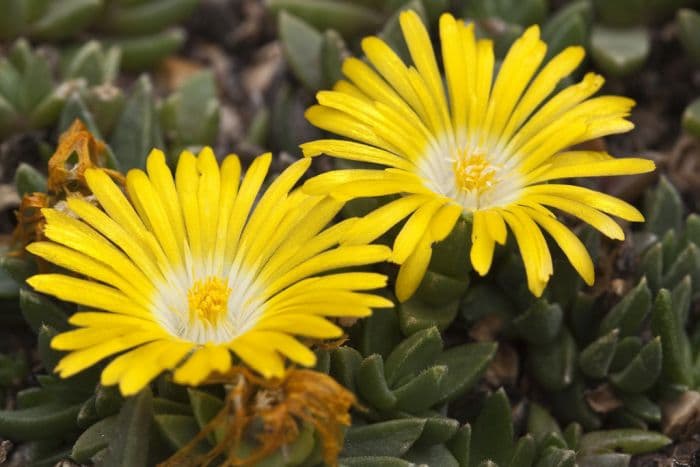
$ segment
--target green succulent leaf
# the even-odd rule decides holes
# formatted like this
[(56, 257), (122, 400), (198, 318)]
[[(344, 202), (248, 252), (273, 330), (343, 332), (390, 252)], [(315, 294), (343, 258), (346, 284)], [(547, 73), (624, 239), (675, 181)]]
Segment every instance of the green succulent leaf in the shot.
[[(188, 391), (193, 414), (200, 428), (203, 428), (213, 417), (217, 415), (224, 405), (222, 400), (206, 392), (189, 388)], [(209, 437), (210, 442), (214, 445), (218, 441), (223, 438), (224, 433), (220, 430), (215, 430)]]
[(603, 454), (588, 456), (578, 459), (577, 463), (579, 467), (628, 467), (631, 459), (630, 454), (618, 453), (610, 453), (606, 454)]
[(497, 344), (493, 342), (465, 344), (448, 349), (435, 358), (434, 364), (447, 367), (447, 373), (442, 379), (440, 391), (441, 395), (440, 402), (447, 402), (459, 397), (471, 388), (485, 372), (488, 365), (496, 354)]
[(582, 436), (579, 453), (583, 456), (594, 454), (602, 454), (614, 452), (621, 452), (629, 454), (641, 454), (657, 450), (671, 443), (671, 439), (659, 433), (649, 431), (634, 429), (619, 429), (615, 430), (597, 431), (587, 433)]
[(657, 243), (651, 247), (642, 255), (640, 268), (644, 276), (647, 280), (649, 288), (653, 291), (657, 291), (661, 288), (661, 284), (663, 272), (663, 251), (661, 243)]
[[(409, 336), (419, 331), (433, 327), (443, 330), (449, 326), (455, 319), (459, 308), (459, 300), (454, 300), (446, 304), (440, 306), (427, 304), (421, 300), (424, 296), (420, 293), (420, 288), (416, 295), (407, 301), (399, 304), (397, 307), (401, 330), (403, 334)], [(426, 275), (431, 273), (433, 277), (436, 275), (428, 271)]]
[(399, 328), (399, 320), (397, 314), (394, 310), (377, 310), (369, 317), (365, 319), (359, 324), (360, 330), (357, 337), (358, 343), (357, 347), (363, 355), (368, 356), (376, 353), (386, 358), (401, 340), (402, 337)]
[(544, 450), (535, 466), (536, 467), (574, 467), (576, 464), (576, 454), (574, 451), (550, 446)]
[(441, 365), (437, 365), (424, 370), (411, 380), (395, 389), (393, 392), (397, 400), (396, 407), (401, 410), (408, 411), (413, 413), (425, 410), (437, 403), (441, 396), (440, 389), (443, 383), (443, 379), (448, 371), (447, 366)]
[(447, 467), (460, 467), (459, 463), (447, 448), (441, 444), (429, 446), (414, 446), (404, 457), (416, 465), (428, 465), (432, 464)]
[(630, 393), (640, 393), (645, 391), (651, 387), (655, 383), (661, 372), (663, 359), (662, 352), (662, 344), (661, 339), (656, 338), (644, 346), (636, 357), (631, 361), (627, 367), (619, 372), (610, 375), (610, 380), (614, 386), (623, 391)]
[(445, 443), (453, 437), (459, 431), (459, 421), (439, 414), (431, 411), (419, 414), (425, 417), (426, 422), (422, 433), (418, 442), (422, 445), (432, 445)]
[(142, 34), (163, 29), (184, 19), (191, 13), (198, 4), (198, 0), (150, 0), (144, 2), (140, 2), (129, 5), (124, 2), (112, 2), (113, 8), (107, 10), (100, 23), (100, 28), (113, 33), (128, 35)]
[(681, 198), (677, 190), (665, 176), (662, 176), (655, 190), (650, 191), (645, 201), (645, 230), (653, 233), (662, 238), (667, 231), (680, 231), (682, 227), (683, 205)]
[(358, 370), (357, 377), (357, 384), (360, 395), (375, 407), (381, 410), (389, 410), (395, 406), (397, 399), (395, 394), (390, 390), (384, 374), (384, 363), (382, 357), (377, 354), (373, 354), (363, 360)]
[(127, 399), (121, 409), (115, 425), (116, 429), (114, 435), (110, 440), (103, 463), (104, 467), (128, 466), (138, 467), (147, 465), (149, 448), (150, 432), (153, 419), (153, 397), (150, 388), (146, 387), (138, 394)]
[(646, 278), (642, 278), (637, 286), (626, 294), (624, 298), (613, 307), (607, 314), (601, 322), (599, 331), (599, 335), (603, 335), (608, 334), (615, 329), (619, 329), (619, 333), (620, 337), (624, 337), (637, 334), (642, 324), (646, 318), (651, 308), (652, 297), (647, 282)]
[(459, 463), (460, 467), (468, 467), (469, 463), (471, 444), (471, 426), (468, 423), (460, 428), (450, 440), (445, 444)]
[(82, 464), (89, 463), (91, 458), (101, 450), (107, 448), (109, 442), (116, 434), (117, 422), (118, 416), (115, 415), (99, 421), (91, 426), (81, 434), (74, 444), (71, 453), (71, 458)]
[[(468, 277), (457, 279), (435, 272), (427, 270), (414, 296), (428, 304), (437, 307), (444, 307), (458, 301), (467, 289), (469, 284)], [(456, 304), (454, 313), (456, 316)]]
[(561, 436), (561, 430), (558, 423), (546, 409), (540, 405), (532, 401), (529, 405), (529, 411), (527, 421), (527, 433), (532, 436), (539, 445), (548, 434), (555, 433)]
[(507, 467), (531, 467), (535, 459), (537, 447), (536, 442), (530, 434), (527, 434), (518, 439), (515, 445), (512, 457)]
[(644, 28), (614, 29), (596, 25), (591, 32), (591, 56), (598, 67), (608, 74), (616, 76), (626, 76), (639, 70), (644, 64), (649, 54), (651, 41), (648, 31)]
[(20, 197), (33, 192), (46, 192), (46, 177), (33, 167), (30, 165), (23, 162), (17, 167), (15, 174), (14, 180), (18, 193)]
[(409, 378), (426, 368), (432, 363), (442, 350), (443, 346), (443, 341), (437, 328), (433, 327), (428, 329), (417, 332), (398, 344), (385, 361), (385, 373), (390, 387), (395, 387), (397, 383), (404, 379)]
[(356, 387), (355, 382), (356, 378), (356, 374), (360, 367), (362, 361), (362, 357), (358, 351), (351, 347), (347, 346), (343, 346), (333, 350), (331, 353), (331, 360), (330, 371), (336, 380), (350, 390), (356, 393)]
[(592, 6), (589, 0), (579, 0), (570, 3), (559, 10), (545, 23), (542, 29), (542, 38), (548, 45), (547, 55), (546, 59), (551, 58), (568, 46), (581, 45), (585, 46), (588, 41), (589, 27), (592, 20), (593, 12)]
[(646, 395), (628, 393), (619, 395), (623, 402), (625, 409), (629, 411), (634, 415), (650, 423), (659, 423), (661, 420), (661, 411), (660, 406), (653, 402)]
[(470, 466), (477, 467), (484, 459), (489, 459), (500, 465), (505, 465), (511, 459), (514, 447), (513, 438), (513, 429), (510, 405), (508, 398), (504, 390), (500, 389), (489, 397), (484, 404), (482, 410), (473, 425), (470, 455)]
[(124, 110), (110, 139), (110, 145), (116, 156), (120, 169), (124, 172), (133, 168), (145, 168), (145, 160), (151, 149), (157, 147), (162, 147), (162, 137), (159, 123), (154, 106), (153, 86), (147, 76), (141, 76), (133, 88), (131, 94), (125, 103)]
[(183, 415), (156, 415), (154, 418), (155, 424), (161, 434), (173, 450), (177, 451), (184, 446), (194, 438), (200, 430), (198, 423), (193, 416)]
[(353, 2), (341, 2), (329, 0), (266, 0), (267, 8), (274, 12), (287, 12), (301, 19), (315, 28), (322, 31), (329, 29), (336, 30), (344, 37), (350, 38), (370, 32), (381, 25), (381, 20), (377, 12)]
[(684, 8), (677, 11), (676, 22), (678, 29), (678, 37), (685, 48), (689, 56), (694, 60), (696, 64), (700, 64), (700, 34), (697, 33), (700, 31), (700, 13), (688, 8)]
[(667, 383), (690, 386), (692, 382), (691, 364), (688, 358), (687, 347), (687, 337), (678, 321), (678, 315), (672, 310), (671, 295), (667, 290), (662, 289), (657, 296), (652, 311), (651, 327), (654, 334), (660, 337), (663, 351), (663, 373)]
[(414, 463), (394, 457), (382, 456), (358, 456), (356, 457), (345, 457), (339, 459), (339, 466), (342, 467), (415, 467)]
[(68, 432), (77, 429), (77, 416), (82, 404), (62, 402), (51, 402), (26, 409), (0, 411), (0, 436), (16, 441), (47, 439), (63, 435)]
[(386, 456), (391, 457), (401, 457), (406, 453), (421, 435), (425, 424), (425, 419), (414, 418), (410, 419), (402, 419), (376, 423), (364, 426), (350, 427), (346, 433), (344, 446), (340, 457)]
[(280, 11), (278, 18), (278, 30), (283, 49), (289, 64), (296, 76), (308, 89), (313, 90), (319, 89), (322, 83), (321, 53), (323, 45), (323, 35), (301, 19), (285, 11)]
[(535, 302), (522, 314), (515, 318), (511, 323), (519, 336), (528, 342), (535, 345), (542, 345), (550, 342), (557, 337), (560, 332), (563, 319), (563, 313), (559, 304), (550, 304), (546, 301), (541, 299)]
[(602, 378), (606, 376), (613, 359), (617, 345), (619, 332), (616, 328), (607, 334), (597, 339), (582, 350), (579, 356), (579, 366), (584, 374), (592, 378)]
[(171, 28), (166, 30), (140, 36), (111, 38), (104, 40), (105, 45), (111, 47), (117, 47), (122, 52), (121, 65), (125, 70), (139, 71), (151, 68), (157, 63), (166, 57), (171, 55), (180, 48), (181, 48), (185, 41), (186, 35), (184, 30), (180, 28)]
[(44, 13), (40, 19), (32, 24), (30, 34), (37, 38), (47, 40), (54, 40), (74, 35), (90, 24), (96, 17), (102, 7), (102, 0), (63, 0), (59, 2), (52, 2), (48, 10)]
[(507, 22), (514, 23), (524, 26), (541, 23), (546, 16), (548, 9), (548, 0), (526, 0), (522, 1), (514, 0), (475, 0), (467, 3), (464, 12), (465, 16), (473, 18), (500, 18)]
[(567, 329), (563, 328), (561, 332), (554, 341), (546, 345), (530, 346), (529, 362), (533, 377), (546, 389), (552, 391), (557, 391), (562, 389), (571, 384), (576, 370), (577, 356), (577, 348), (574, 340)]

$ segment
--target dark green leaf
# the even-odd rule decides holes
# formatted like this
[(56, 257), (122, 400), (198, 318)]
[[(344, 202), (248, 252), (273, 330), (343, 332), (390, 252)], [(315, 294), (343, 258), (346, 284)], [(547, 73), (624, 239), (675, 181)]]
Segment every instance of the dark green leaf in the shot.
[(626, 294), (623, 299), (612, 308), (601, 322), (599, 332), (600, 336), (608, 334), (614, 329), (618, 328), (620, 337), (624, 337), (637, 334), (642, 323), (646, 318), (648, 313), (651, 308), (651, 293), (647, 284), (646, 278), (642, 278), (637, 286)]
[(563, 318), (562, 310), (558, 304), (550, 304), (543, 300), (538, 300), (529, 307), (527, 311), (515, 318), (511, 323), (520, 337), (532, 344), (538, 345), (547, 344), (557, 337), (560, 331)]
[(663, 288), (657, 296), (653, 308), (651, 326), (655, 335), (660, 337), (663, 350), (663, 372), (666, 382), (684, 385), (692, 385), (691, 364), (684, 348), (687, 344), (687, 338), (680, 325), (677, 314), (671, 309), (671, 294)]
[(278, 29), (281, 43), (289, 64), (297, 77), (305, 86), (311, 90), (319, 89), (322, 83), (321, 53), (323, 41), (322, 34), (297, 17), (282, 10), (278, 17)]
[(458, 429), (460, 430), (445, 444), (459, 463), (460, 467), (469, 467), (471, 438), (471, 426), (467, 424)]
[(77, 428), (76, 418), (82, 404), (73, 404), (61, 402), (52, 402), (27, 409), (4, 411), (0, 411), (0, 436), (16, 441), (20, 441), (44, 439), (60, 436)]
[(557, 434), (561, 435), (561, 430), (557, 422), (545, 408), (534, 402), (529, 403), (529, 411), (527, 421), (527, 433), (532, 436), (538, 444), (549, 434), (553, 432)]
[(607, 334), (601, 337), (596, 340), (583, 349), (579, 356), (579, 366), (584, 374), (592, 378), (602, 378), (606, 376), (614, 357), (619, 335), (618, 329), (614, 329)]
[(43, 326), (49, 326), (60, 331), (67, 331), (69, 327), (66, 314), (48, 298), (37, 293), (24, 289), (20, 291), (20, 306), (23, 316), (26, 321), (35, 332), (38, 334)]
[(628, 467), (631, 459), (630, 454), (616, 453), (608, 453), (610, 454), (605, 454), (586, 456), (578, 460), (578, 467)]
[(682, 226), (683, 203), (676, 189), (666, 177), (662, 176), (655, 190), (651, 191), (645, 201), (645, 229), (661, 238), (668, 230), (680, 231)]
[(445, 305), (439, 306), (431, 305), (427, 304), (420, 300), (421, 296), (417, 293), (414, 297), (405, 302), (401, 303), (397, 306), (401, 329), (404, 335), (408, 336), (418, 331), (434, 327), (443, 330), (449, 326), (455, 319), (459, 306), (459, 301), (455, 300)]
[(369, 425), (349, 428), (345, 437), (345, 443), (340, 457), (379, 456), (400, 457), (407, 452), (416, 440), (420, 437), (425, 423), (424, 419), (415, 418), (411, 419), (402, 419), (376, 423)]
[(121, 63), (123, 68), (127, 70), (144, 70), (152, 67), (159, 61), (172, 54), (184, 44), (186, 37), (185, 31), (180, 28), (172, 28), (166, 30), (142, 36), (127, 37), (116, 39), (110, 39), (105, 41), (106, 46), (116, 46), (122, 53), (122, 58)]
[(423, 371), (406, 383), (398, 387), (393, 392), (396, 397), (397, 401), (396, 405), (398, 409), (413, 413), (419, 412), (427, 409), (437, 403), (441, 395), (439, 391), (446, 373), (448, 371), (446, 366), (433, 366)]
[(450, 348), (442, 353), (435, 359), (434, 364), (448, 367), (447, 374), (443, 377), (440, 391), (442, 395), (440, 401), (447, 402), (459, 397), (469, 390), (479, 379), (496, 353), (497, 344), (490, 342), (466, 344)]
[[(206, 392), (189, 388), (188, 391), (193, 414), (200, 428), (203, 428), (211, 419), (215, 417), (224, 406), (224, 402), (220, 399)], [(212, 444), (216, 444), (216, 442), (223, 438), (224, 434), (222, 430), (216, 430), (210, 434), (209, 439)]]
[(644, 28), (614, 29), (601, 26), (595, 26), (592, 31), (591, 38), (591, 54), (596, 65), (608, 74), (616, 76), (625, 76), (637, 71), (642, 67), (647, 58), (650, 48), (650, 37), (648, 31)]
[(555, 391), (563, 389), (573, 381), (574, 373), (576, 369), (577, 351), (575, 342), (566, 328), (563, 328), (559, 336), (549, 344), (541, 346), (530, 345), (529, 366), (535, 379), (546, 389), (551, 391)]
[(457, 279), (449, 277), (439, 273), (427, 270), (415, 294), (418, 299), (430, 305), (438, 307), (445, 307), (454, 305), (454, 313), (456, 316), (457, 302), (467, 289), (469, 284), (468, 277)]
[(103, 449), (107, 447), (110, 441), (115, 435), (118, 416), (115, 415), (99, 421), (91, 426), (81, 434), (74, 444), (71, 453), (71, 458), (82, 464), (89, 463), (92, 456)]
[(42, 16), (40, 20), (32, 24), (31, 31), (32, 36), (45, 40), (58, 39), (71, 36), (80, 31), (91, 23), (102, 8), (102, 2), (99, 0), (63, 0), (59, 2), (52, 2), (51, 6), (47, 12)]
[(358, 351), (351, 347), (345, 346), (336, 349), (331, 352), (331, 359), (330, 372), (334, 377), (339, 382), (351, 391), (355, 392), (355, 375), (359, 368), (362, 361), (362, 357)]
[(417, 465), (438, 465), (442, 467), (460, 467), (459, 463), (447, 448), (442, 443), (430, 446), (414, 446), (405, 456), (406, 459), (413, 462)]
[(396, 397), (389, 388), (384, 373), (384, 366), (382, 357), (377, 354), (373, 354), (362, 361), (357, 374), (357, 384), (360, 395), (375, 407), (381, 410), (387, 410), (392, 408), (396, 403)]
[(127, 398), (118, 416), (115, 426), (115, 433), (108, 446), (104, 461), (104, 467), (115, 467), (119, 466), (138, 467), (147, 465), (151, 425), (153, 420), (152, 392), (148, 386), (137, 395)]
[(598, 431), (585, 433), (582, 437), (579, 451), (582, 456), (594, 454), (603, 454), (618, 451), (629, 454), (641, 454), (656, 451), (672, 442), (669, 438), (659, 433), (635, 429), (620, 429), (616, 430)]
[(510, 404), (505, 392), (501, 389), (493, 394), (487, 399), (481, 412), (473, 425), (470, 456), (470, 466), (477, 467), (484, 459), (489, 459), (501, 465), (507, 465), (513, 454), (513, 431)]
[(151, 150), (155, 147), (162, 147), (162, 138), (160, 134), (159, 122), (155, 112), (153, 90), (151, 82), (146, 76), (142, 76), (137, 82), (125, 104), (124, 110), (110, 139), (110, 144), (116, 156), (120, 169), (124, 172), (133, 168), (145, 168), (145, 160)]
[(424, 369), (432, 363), (442, 350), (443, 346), (443, 341), (437, 328), (433, 327), (425, 330), (419, 331), (409, 337), (399, 344), (395, 348), (387, 358), (385, 362), (385, 373), (390, 387), (394, 387), (401, 379), (408, 378)]
[(623, 391), (634, 393), (644, 392), (652, 386), (656, 381), (661, 371), (663, 358), (662, 355), (662, 344), (660, 339), (656, 338), (643, 347), (639, 353), (630, 363), (627, 367), (619, 372), (610, 375), (610, 380), (614, 386)]
[(534, 465), (537, 467), (574, 467), (576, 460), (576, 454), (573, 450), (568, 450), (555, 447), (547, 447), (540, 457), (539, 461)]

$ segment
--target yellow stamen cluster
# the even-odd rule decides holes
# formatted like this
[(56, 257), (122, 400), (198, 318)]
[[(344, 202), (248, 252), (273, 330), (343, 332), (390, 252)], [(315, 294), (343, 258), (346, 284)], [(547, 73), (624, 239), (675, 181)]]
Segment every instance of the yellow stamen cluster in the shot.
[(188, 292), (189, 316), (190, 323), (198, 320), (203, 321), (209, 325), (214, 326), (227, 311), (227, 303), (231, 290), (224, 281), (217, 277), (210, 277), (203, 281), (200, 280), (195, 282)]
[(457, 186), (463, 190), (470, 191), (476, 190), (479, 194), (494, 185), (497, 167), (491, 165), (485, 156), (481, 153), (465, 154), (460, 151), (459, 155), (453, 163), (453, 168)]

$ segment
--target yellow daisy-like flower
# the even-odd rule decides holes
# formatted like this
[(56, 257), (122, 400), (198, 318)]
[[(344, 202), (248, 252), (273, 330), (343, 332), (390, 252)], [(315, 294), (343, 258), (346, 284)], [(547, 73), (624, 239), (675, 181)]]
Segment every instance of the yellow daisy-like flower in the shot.
[(628, 98), (613, 96), (590, 97), (603, 85), (603, 78), (590, 72), (580, 83), (567, 87), (549, 98), (560, 82), (577, 68), (585, 55), (582, 47), (569, 47), (540, 68), (548, 47), (540, 40), (538, 26), (530, 27), (511, 47), (496, 76), (492, 41), (475, 38), (474, 27), (445, 14), (440, 18), (440, 35), (445, 79), (441, 76), (428, 33), (415, 12), (404, 12), (399, 20), (414, 66), (407, 66), (387, 44), (375, 36), (364, 39), (361, 44), (369, 63), (351, 57), (343, 63), (344, 79), (331, 90), (317, 93), (318, 104), (308, 109), (306, 116), (315, 126), (360, 142), (332, 139), (315, 141), (301, 145), (306, 156), (326, 155), (387, 166), (385, 170), (341, 170), (322, 174), (306, 182), (304, 189), (309, 194), (330, 194), (340, 199), (397, 194), (404, 195), (371, 213), (343, 236), (345, 245), (372, 241), (402, 220), (409, 217), (394, 243), (392, 261), (400, 264), (395, 293), (402, 302), (414, 293), (429, 264), (432, 243), (445, 239), (462, 213), (473, 218), (471, 259), (474, 269), (483, 276), (490, 270), (495, 244), (505, 244), (508, 227), (514, 234), (524, 262), (530, 291), (540, 297), (552, 273), (552, 260), (542, 229), (552, 236), (588, 285), (594, 282), (594, 266), (581, 241), (547, 209), (553, 207), (584, 220), (609, 237), (622, 240), (624, 232), (609, 214), (631, 221), (643, 221), (643, 216), (632, 206), (614, 197), (578, 186), (545, 182), (572, 177), (603, 176), (644, 173), (655, 169), (652, 161), (636, 158), (616, 159), (604, 152), (565, 150), (581, 142), (630, 130), (634, 125), (625, 119), (634, 103)]
[(337, 246), (339, 240), (355, 222), (342, 222), (324, 230), (343, 204), (331, 198), (307, 195), (298, 189), (290, 191), (309, 166), (309, 159), (296, 162), (275, 179), (262, 195), (260, 191), (271, 161), (270, 153), (256, 158), (240, 183), (241, 167), (237, 156), (226, 157), (220, 168), (212, 151), (206, 148), (196, 157), (187, 151), (181, 154), (174, 179), (161, 151), (154, 150), (147, 160), (147, 172), (132, 169), (126, 177), (128, 199), (103, 170), (88, 169), (84, 177), (100, 207), (78, 196), (67, 199), (68, 212), (44, 208), (46, 241), (30, 244), (28, 251), (88, 279), (61, 274), (39, 274), (27, 280), (38, 291), (87, 307), (71, 316), (70, 323), (81, 328), (57, 335), (50, 344), (56, 349), (69, 351), (56, 368), (62, 377), (71, 376), (111, 355), (122, 353), (102, 371), (102, 385), (119, 384), (124, 395), (136, 393), (164, 370), (174, 370), (173, 379), (180, 384), (198, 385), (213, 372), (223, 373), (232, 366), (231, 351), (244, 363), (267, 378), (284, 375), (284, 357), (303, 366), (315, 365), (315, 354), (293, 336), (321, 339), (340, 337), (342, 330), (325, 317), (364, 317), (375, 307), (392, 307), (390, 300), (360, 291), (382, 288), (387, 281), (384, 275), (366, 272), (330, 272), (336, 269), (386, 261), (391, 250), (377, 245)]

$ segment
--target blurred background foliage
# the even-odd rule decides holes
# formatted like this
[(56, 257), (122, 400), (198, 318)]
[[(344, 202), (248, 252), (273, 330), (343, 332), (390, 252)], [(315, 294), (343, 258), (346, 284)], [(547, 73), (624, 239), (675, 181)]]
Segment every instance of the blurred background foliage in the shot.
[[(396, 20), (403, 9), (417, 10), (435, 34), (439, 15), (446, 10), (475, 23), (479, 35), (493, 38), (499, 59), (527, 25), (540, 24), (550, 57), (572, 44), (585, 46), (588, 59), (576, 74), (592, 68), (606, 76), (606, 92), (630, 96), (639, 102), (631, 118), (638, 128), (632, 133), (592, 142), (591, 149), (652, 158), (660, 169), (654, 174), (598, 182), (582, 181), (641, 206), (648, 221), (620, 242), (609, 242), (587, 227), (576, 230), (597, 261), (596, 285), (586, 288), (563, 257), (555, 257), (555, 279), (538, 301), (526, 291), (523, 269), (512, 242), (498, 250), (493, 270), (485, 279), (472, 273), (468, 259), (471, 224), (462, 220), (448, 238), (436, 246), (429, 270), (414, 299), (351, 325), (345, 345), (318, 349), (318, 368), (354, 392), (359, 401), (344, 439), (341, 466), (572, 467), (691, 464), (700, 458), (700, 168), (700, 19), (698, 1), (658, 0), (5, 0), (0, 18), (0, 197), (2, 252), (17, 248), (15, 213), (23, 196), (46, 192), (47, 163), (61, 134), (78, 118), (106, 146), (104, 165), (122, 171), (141, 166), (153, 146), (164, 148), (172, 164), (181, 149), (213, 145), (220, 156), (235, 151), (246, 161), (263, 150), (275, 150), (275, 171), (300, 156), (297, 144), (322, 135), (302, 118), (316, 91), (331, 87), (342, 75), (343, 58), (361, 54), (360, 41), (365, 35), (380, 35), (406, 58), (408, 54)], [(0, 392), (4, 404), (0, 413), (0, 458), (12, 465), (52, 466), (68, 457), (79, 464), (146, 466), (161, 461), (185, 445), (224, 406), (225, 388), (219, 385), (193, 389), (176, 386), (164, 375), (148, 390), (125, 401), (114, 388), (98, 385), (99, 366), (63, 381), (51, 374), (60, 355), (49, 347), (50, 337), (67, 328), (72, 306), (38, 295), (21, 284), (38, 267), (32, 258), (12, 253), (0, 261)], [(301, 426), (299, 438), (258, 465), (319, 466), (322, 461), (320, 437), (310, 426)], [(362, 215), (388, 200), (379, 198), (348, 203), (343, 216)], [(311, 170), (322, 171), (344, 163), (319, 159)], [(197, 447), (209, 450), (221, 435), (215, 432)], [(240, 449), (255, 449), (254, 430)], [(35, 214), (29, 201), (23, 213), (29, 219)], [(380, 241), (391, 243), (392, 231)]]

